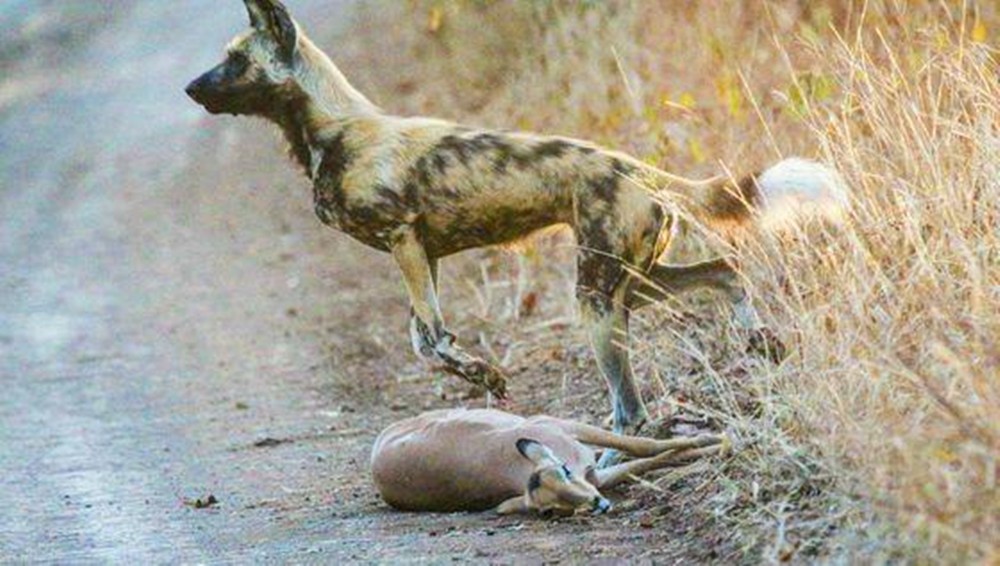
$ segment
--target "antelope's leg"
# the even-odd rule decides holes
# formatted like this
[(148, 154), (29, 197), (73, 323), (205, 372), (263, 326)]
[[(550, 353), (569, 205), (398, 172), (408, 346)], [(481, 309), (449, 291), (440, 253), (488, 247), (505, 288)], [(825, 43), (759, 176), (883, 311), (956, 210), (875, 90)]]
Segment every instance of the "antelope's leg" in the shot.
[(405, 285), (410, 298), (415, 321), (411, 320), (411, 337), (418, 354), (436, 359), (442, 363), (444, 369), (474, 384), (483, 386), (502, 399), (506, 394), (506, 383), (503, 375), (497, 368), (486, 362), (468, 354), (455, 344), (454, 335), (445, 329), (436, 291), (436, 271), (413, 227), (405, 227), (398, 232), (392, 251), (394, 257), (403, 275)]
[(653, 457), (634, 460), (619, 464), (606, 468), (596, 470), (596, 488), (601, 489), (612, 487), (626, 481), (632, 476), (638, 476), (650, 471), (688, 462), (704, 457), (719, 453), (722, 449), (722, 443), (718, 443), (711, 445), (677, 451), (665, 452)]
[(571, 421), (563, 421), (561, 427), (579, 441), (586, 444), (619, 450), (634, 457), (646, 457), (655, 456), (664, 452), (703, 447), (721, 442), (720, 437), (713, 435), (703, 435), (696, 437), (686, 437), (660, 440), (656, 439), (625, 435), (618, 435), (595, 426)]

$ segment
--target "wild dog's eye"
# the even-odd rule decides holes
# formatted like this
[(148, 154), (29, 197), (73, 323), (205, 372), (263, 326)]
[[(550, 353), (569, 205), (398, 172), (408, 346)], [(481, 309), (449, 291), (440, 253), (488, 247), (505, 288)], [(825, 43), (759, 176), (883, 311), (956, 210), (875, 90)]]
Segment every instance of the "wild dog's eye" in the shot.
[(568, 480), (572, 478), (572, 474), (568, 467), (566, 465), (562, 465), (562, 471), (566, 479)]
[(250, 65), (250, 60), (244, 53), (237, 51), (229, 54), (229, 61), (230, 70), (233, 74), (240, 75), (246, 72)]

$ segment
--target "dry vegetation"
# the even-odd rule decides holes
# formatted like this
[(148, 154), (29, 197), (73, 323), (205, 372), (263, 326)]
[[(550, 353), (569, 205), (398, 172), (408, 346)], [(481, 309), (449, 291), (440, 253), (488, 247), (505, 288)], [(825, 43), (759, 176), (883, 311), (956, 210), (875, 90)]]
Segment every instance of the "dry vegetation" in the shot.
[[(634, 345), (639, 372), (665, 405), (706, 413), (735, 432), (743, 449), (720, 470), (699, 506), (746, 552), (778, 560), (795, 555), (996, 562), (1000, 516), (1000, 89), (997, 47), (1000, 11), (994, 3), (826, 2), (491, 2), (420, 0), (385, 4), (362, 15), (360, 24), (371, 33), (342, 48), (339, 56), (361, 87), (392, 111), (438, 115), (486, 125), (568, 134), (619, 148), (689, 177), (755, 168), (790, 154), (815, 156), (840, 169), (855, 198), (849, 220), (840, 228), (809, 226), (789, 235), (754, 238), (742, 248), (746, 273), (766, 321), (794, 348), (791, 357), (778, 367), (742, 355), (742, 342), (715, 304), (696, 296), (642, 315)], [(692, 260), (710, 253), (708, 245), (678, 249), (671, 261)], [(547, 298), (570, 314), (568, 293)]]

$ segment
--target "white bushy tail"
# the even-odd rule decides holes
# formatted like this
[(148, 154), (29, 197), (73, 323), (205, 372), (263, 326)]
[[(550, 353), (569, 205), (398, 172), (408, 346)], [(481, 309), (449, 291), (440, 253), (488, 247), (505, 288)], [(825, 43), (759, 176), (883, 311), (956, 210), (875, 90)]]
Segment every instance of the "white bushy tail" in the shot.
[(755, 203), (760, 213), (759, 222), (767, 228), (779, 228), (793, 222), (817, 218), (840, 222), (848, 206), (849, 200), (847, 188), (840, 175), (833, 169), (816, 161), (795, 157), (782, 160), (756, 177), (756, 184), (760, 192)]

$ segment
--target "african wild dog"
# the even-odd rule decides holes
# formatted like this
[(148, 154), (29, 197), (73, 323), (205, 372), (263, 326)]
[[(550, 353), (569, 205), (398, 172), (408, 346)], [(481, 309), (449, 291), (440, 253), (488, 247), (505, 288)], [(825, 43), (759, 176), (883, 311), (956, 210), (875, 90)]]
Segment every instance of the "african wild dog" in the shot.
[(680, 267), (659, 264), (682, 218), (691, 217), (713, 228), (747, 224), (765, 204), (770, 211), (777, 200), (839, 203), (843, 197), (835, 173), (818, 164), (800, 159), (785, 160), (760, 175), (751, 175), (735, 184), (722, 179), (712, 183), (688, 183), (626, 155), (573, 139), (477, 129), (438, 120), (387, 115), (351, 86), (331, 60), (307, 38), (282, 4), (275, 0), (245, 0), (252, 28), (230, 42), (225, 60), (187, 86), (187, 94), (213, 114), (256, 115), (277, 123), (290, 144), (290, 153), (313, 182), (315, 210), (321, 221), (372, 247), (392, 254), (400, 267), (412, 305), (410, 331), (415, 351), (468, 380), (503, 396), (506, 384), (499, 369), (464, 352), (445, 328), (437, 298), (438, 259), (471, 248), (506, 243), (555, 224), (570, 225), (579, 243), (577, 297), (599, 367), (612, 393), (615, 432), (636, 431), (648, 417), (632, 375), (627, 346), (615, 336), (628, 336), (629, 311), (692, 287), (709, 286), (723, 291), (733, 303), (738, 324), (762, 332), (734, 268), (724, 258)]

